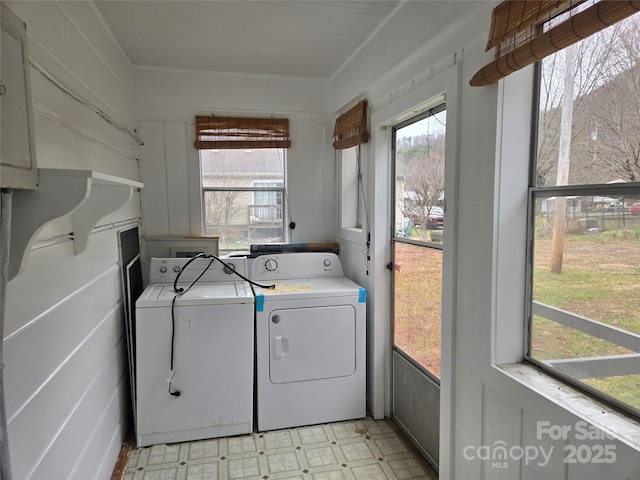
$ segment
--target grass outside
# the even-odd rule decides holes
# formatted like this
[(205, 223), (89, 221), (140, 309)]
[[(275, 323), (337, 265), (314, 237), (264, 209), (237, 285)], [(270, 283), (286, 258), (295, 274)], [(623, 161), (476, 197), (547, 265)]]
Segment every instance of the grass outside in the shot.
[[(568, 235), (565, 239), (562, 274), (553, 274), (549, 272), (551, 244), (549, 231), (539, 234), (535, 239), (534, 286), (534, 300), (566, 310), (640, 335), (640, 227), (629, 230), (616, 230), (593, 234)], [(440, 378), (441, 335), (442, 251), (395, 242), (394, 337), (395, 344), (435, 375)], [(543, 318), (535, 317), (532, 326), (532, 357), (541, 360), (581, 358), (635, 353), (621, 347)], [(633, 375), (588, 379), (582, 381), (640, 410), (640, 373)]]
[(437, 249), (423, 247), (396, 242), (394, 254), (395, 276), (394, 299), (394, 343), (415, 360), (440, 379), (441, 365), (442, 251)]
[[(550, 236), (546, 231), (535, 238), (533, 295), (535, 300), (640, 335), (640, 236), (637, 229), (608, 231), (594, 235), (578, 234), (565, 237), (562, 274), (550, 274), (551, 243)], [(636, 353), (619, 346), (540, 317), (535, 317), (532, 326), (532, 357), (539, 360), (566, 359), (607, 356)], [(640, 371), (637, 375), (630, 375), (580, 380), (640, 410)]]

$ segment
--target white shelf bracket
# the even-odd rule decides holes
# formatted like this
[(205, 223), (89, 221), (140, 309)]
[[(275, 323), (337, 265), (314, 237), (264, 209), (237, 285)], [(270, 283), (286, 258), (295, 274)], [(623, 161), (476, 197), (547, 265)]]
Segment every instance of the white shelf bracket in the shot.
[(86, 199), (72, 214), (72, 223), (74, 239), (73, 249), (75, 255), (82, 253), (87, 247), (88, 239), (91, 232), (101, 219), (125, 205), (131, 197), (133, 193), (133, 188), (128, 185), (116, 185), (98, 184), (91, 186), (91, 193)]
[(23, 268), (26, 263), (32, 243), (40, 230), (48, 223), (72, 211), (86, 199), (90, 192), (90, 178), (66, 177), (41, 177), (38, 189), (33, 191), (23, 190), (15, 190), (13, 194), (13, 203), (10, 245), (9, 280), (13, 279)]
[(143, 188), (143, 183), (86, 170), (39, 169), (39, 185), (37, 190), (14, 190), (12, 204), (9, 269), (9, 280), (13, 279), (25, 266), (32, 244), (38, 233), (46, 224), (67, 214), (71, 214), (74, 242), (74, 254), (77, 255), (86, 249), (89, 235), (99, 220), (123, 206), (131, 198), (134, 188)]

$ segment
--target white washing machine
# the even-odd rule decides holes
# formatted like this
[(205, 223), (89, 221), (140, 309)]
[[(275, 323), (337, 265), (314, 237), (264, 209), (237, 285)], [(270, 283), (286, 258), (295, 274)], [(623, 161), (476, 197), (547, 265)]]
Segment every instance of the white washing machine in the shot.
[[(136, 409), (137, 417), (136, 434), (138, 446), (177, 442), (249, 433), (253, 432), (254, 366), (254, 297), (250, 285), (213, 258), (152, 258), (150, 264), (150, 283), (136, 303)], [(237, 258), (223, 260), (242, 275), (247, 276), (246, 259)], [(176, 287), (184, 290), (178, 295), (174, 288), (174, 281), (180, 272)]]
[(333, 253), (308, 252), (258, 256), (253, 262), (252, 281), (265, 285), (275, 284), (275, 289), (254, 287), (256, 307), (256, 374), (257, 430), (262, 431), (360, 418), (366, 416), (366, 358), (365, 354), (366, 316), (366, 290), (344, 276), (339, 258)]

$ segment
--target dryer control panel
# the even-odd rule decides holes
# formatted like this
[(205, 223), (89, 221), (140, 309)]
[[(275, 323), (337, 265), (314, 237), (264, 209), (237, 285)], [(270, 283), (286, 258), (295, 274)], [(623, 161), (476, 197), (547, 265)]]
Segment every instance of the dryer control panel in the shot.
[(269, 281), (286, 279), (305, 278), (332, 277), (340, 277), (344, 276), (340, 260), (336, 254), (319, 252), (296, 252), (271, 255), (273, 254), (262, 255), (255, 258), (253, 264), (252, 279), (256, 281)]

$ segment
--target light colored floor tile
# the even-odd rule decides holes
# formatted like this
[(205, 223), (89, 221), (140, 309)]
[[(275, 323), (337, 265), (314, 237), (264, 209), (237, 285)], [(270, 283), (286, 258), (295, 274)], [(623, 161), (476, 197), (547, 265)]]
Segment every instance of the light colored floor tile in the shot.
[(434, 472), (428, 473), (424, 466), (389, 422), (366, 419), (259, 433), (234, 437), (153, 446), (134, 450), (130, 453), (123, 480), (381, 480), (424, 480), (438, 479)]
[(337, 465), (337, 460), (335, 454), (330, 446), (322, 446), (324, 447), (312, 448), (306, 448), (305, 453), (309, 467), (312, 469), (320, 466)]
[(361, 441), (343, 445), (342, 444), (341, 449), (347, 462), (352, 462), (358, 460), (369, 459), (374, 458), (373, 454), (367, 444)]
[(304, 427), (298, 429), (298, 434), (301, 440), (301, 444), (309, 444), (327, 442), (328, 439), (323, 426), (315, 426), (311, 427)]
[(381, 466), (377, 464), (370, 465), (366, 465), (352, 468), (352, 472), (355, 480), (389, 480), (389, 478), (384, 472)]

